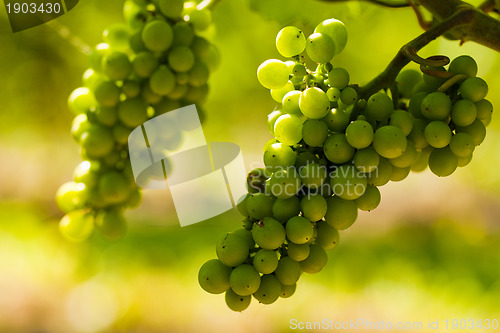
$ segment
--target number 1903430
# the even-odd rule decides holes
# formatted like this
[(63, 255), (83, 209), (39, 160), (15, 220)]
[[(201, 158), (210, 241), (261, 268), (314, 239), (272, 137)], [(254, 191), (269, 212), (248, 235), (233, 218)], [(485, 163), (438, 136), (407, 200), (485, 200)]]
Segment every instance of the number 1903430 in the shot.
[(8, 14), (32, 14), (47, 13), (45, 14), (59, 13), (63, 10), (61, 4), (56, 2), (57, 3), (49, 3), (51, 2), (43, 3), (33, 3), (24, 2), (22, 3), (7, 3), (6, 6)]

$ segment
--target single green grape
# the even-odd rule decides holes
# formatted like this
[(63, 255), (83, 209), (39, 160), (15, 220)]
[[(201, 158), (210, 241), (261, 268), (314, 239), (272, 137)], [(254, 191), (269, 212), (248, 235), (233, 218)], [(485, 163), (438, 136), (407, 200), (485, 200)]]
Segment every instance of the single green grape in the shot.
[(327, 138), (324, 144), (323, 149), (326, 158), (332, 162), (338, 164), (342, 164), (347, 162), (351, 160), (355, 153), (355, 148), (350, 145), (347, 140), (345, 134), (339, 133), (334, 133)]
[(355, 200), (357, 207), (361, 210), (366, 211), (370, 211), (376, 209), (380, 203), (381, 199), (381, 195), (379, 189), (375, 186), (371, 185), (367, 185), (367, 187), (363, 195)]
[(367, 183), (367, 179), (365, 173), (358, 170), (355, 166), (346, 164), (339, 167), (335, 170), (331, 176), (330, 181), (334, 194), (339, 197), (346, 200), (354, 200), (362, 196), (366, 189)]
[(401, 110), (395, 110), (390, 116), (389, 120), (389, 124), (400, 128), (406, 136), (408, 136), (413, 128), (413, 124), (414, 120), (412, 116), (409, 112)]
[(322, 147), (324, 142), (328, 136), (328, 128), (327, 124), (323, 121), (315, 119), (309, 119), (303, 124), (302, 135), (304, 142), (308, 145), (312, 147)]
[(266, 194), (262, 193), (253, 193), (246, 199), (246, 204), (249, 216), (255, 219), (260, 220), (268, 216), (272, 216), (272, 208), (274, 201), (272, 197)]
[(261, 281), (259, 273), (255, 270), (253, 266), (247, 264), (243, 264), (238, 266), (233, 269), (230, 275), (230, 286), (233, 291), (237, 294), (241, 296), (246, 296), (251, 295), (259, 289)]
[(467, 55), (462, 55), (452, 60), (449, 66), (448, 71), (456, 75), (459, 74), (464, 74), (470, 77), (476, 76), (478, 69), (477, 64), (473, 58)]
[(118, 109), (118, 117), (123, 124), (131, 128), (134, 128), (141, 125), (148, 119), (147, 110), (147, 104), (143, 99), (139, 98), (131, 98), (123, 101), (119, 104)]
[(59, 229), (62, 235), (67, 239), (71, 241), (78, 242), (84, 241), (86, 239), (91, 235), (94, 229), (94, 219), (92, 214), (85, 210), (79, 210), (70, 212), (63, 217), (60, 221), (59, 225)]
[(293, 26), (287, 26), (282, 29), (278, 34), (276, 40), (276, 46), (279, 53), (286, 58), (290, 58), (303, 52), (306, 47), (306, 38), (301, 30)]
[(351, 105), (355, 103), (358, 97), (357, 92), (353, 87), (347, 87), (341, 91), (341, 94), (340, 99), (343, 103), (347, 105)]
[(300, 200), (295, 196), (285, 199), (275, 199), (272, 209), (272, 214), (275, 219), (283, 223), (287, 221), (291, 218), (300, 214)]
[(412, 141), (417, 149), (422, 149), (428, 146), (429, 145), (425, 137), (425, 129), (428, 123), (429, 123), (427, 120), (423, 119), (415, 119), (413, 125), (412, 130), (408, 136), (408, 141)]
[(434, 149), (431, 153), (429, 157), (429, 162), (428, 160), (430, 170), (436, 175), (440, 177), (445, 177), (451, 175), (456, 169), (458, 165), (458, 160), (456, 156), (452, 152), (449, 147), (438, 149)]
[(195, 9), (189, 13), (189, 23), (191, 23), (194, 27), (196, 31), (203, 31), (209, 28), (210, 26), (213, 22), (212, 12), (208, 9), (207, 8), (199, 9), (195, 7)]
[(372, 126), (367, 121), (361, 120), (357, 120), (348, 125), (345, 135), (348, 142), (351, 146), (358, 149), (362, 149), (367, 147), (373, 142), (374, 132)]
[(333, 40), (335, 47), (335, 51), (334, 55), (339, 54), (345, 47), (347, 43), (348, 35), (347, 30), (342, 22), (336, 19), (328, 19), (323, 21), (317, 25), (314, 31), (316, 33), (321, 33), (326, 34)]
[(328, 261), (328, 257), (325, 250), (320, 245), (316, 244), (310, 244), (310, 253), (308, 257), (304, 260), (299, 263), (302, 270), (307, 273), (312, 274), (319, 273), (326, 265)]
[(167, 17), (170, 18), (178, 18), (180, 17), (184, 7), (184, 0), (158, 0), (158, 7), (161, 13)]
[(162, 66), (153, 72), (149, 80), (149, 85), (151, 89), (155, 94), (162, 95), (166, 95), (172, 92), (176, 86), (175, 76), (171, 70), (167, 66)]
[(270, 59), (265, 61), (258, 67), (257, 74), (258, 80), (263, 87), (270, 89), (274, 89), (281, 88), (286, 85), (289, 79), (289, 70), (287, 65), (283, 62), (279, 60), (275, 59)]
[(480, 145), (484, 140), (486, 135), (486, 129), (484, 124), (478, 119), (476, 119), (473, 123), (467, 126), (463, 127), (457, 127), (456, 130), (457, 133), (466, 133), (472, 136), (473, 139), (476, 146)]
[(407, 69), (409, 70), (404, 70), (399, 73), (396, 79), (398, 91), (400, 95), (404, 98), (409, 99), (412, 97), (414, 88), (418, 83), (422, 82), (422, 74), (418, 71), (411, 69)]
[(326, 93), (327, 95), (327, 96), (331, 102), (335, 102), (339, 100), (341, 95), (341, 91), (338, 88), (332, 87), (328, 89)]
[(173, 41), (173, 32), (171, 27), (166, 21), (160, 20), (154, 20), (147, 23), (142, 31), (142, 39), (145, 45), (150, 51), (157, 52), (162, 52), (168, 49), (171, 45)]
[(473, 102), (477, 102), (485, 98), (488, 92), (488, 86), (486, 82), (482, 79), (478, 77), (471, 77), (462, 82), (459, 88), (459, 92), (464, 99), (467, 99)]
[(131, 193), (131, 183), (124, 173), (116, 171), (110, 171), (101, 175), (98, 185), (98, 190), (100, 195), (105, 202), (112, 204), (117, 204), (125, 202)]
[(369, 173), (375, 170), (379, 164), (380, 156), (371, 146), (366, 148), (357, 150), (353, 158), (353, 162), (356, 168), (360, 171), (365, 173)]
[(271, 89), (270, 92), (271, 96), (276, 102), (280, 103), (282, 102), (285, 95), (292, 91), (294, 91), (295, 87), (293, 83), (290, 81), (288, 81), (285, 86), (281, 87), (283, 88)]
[(344, 111), (340, 109), (334, 108), (332, 108), (322, 120), (325, 121), (329, 129), (334, 132), (344, 132), (350, 122), (349, 115)]
[(269, 217), (265, 217), (261, 222), (255, 223), (252, 229), (252, 235), (256, 244), (260, 246), (261, 248), (269, 250), (275, 250), (283, 244), (285, 240), (285, 229), (281, 223), (275, 219)]
[(68, 213), (75, 210), (82, 209), (88, 201), (91, 194), (89, 188), (86, 184), (82, 183), (71, 182), (67, 182), (60, 186), (56, 193), (56, 202), (58, 206), (63, 212)]
[(429, 94), (422, 100), (421, 105), (421, 112), (424, 117), (431, 120), (443, 120), (447, 118), (450, 114), (452, 107), (452, 103), (450, 97), (445, 94), (441, 92), (434, 92)]
[(317, 87), (312, 87), (304, 90), (301, 95), (299, 101), (299, 106), (302, 113), (306, 116), (311, 119), (320, 119), (326, 116), (330, 108), (330, 102), (325, 92)]
[(274, 133), (277, 140), (281, 142), (290, 146), (297, 144), (302, 140), (302, 136), (303, 124), (299, 117), (292, 115), (288, 114), (284, 114), (277, 119), (274, 126)]
[(411, 170), (411, 168), (410, 166), (403, 168), (401, 168), (394, 166), (392, 168), (392, 173), (390, 179), (390, 181), (397, 182), (401, 181), (407, 178)]
[(307, 54), (311, 60), (317, 63), (328, 63), (334, 56), (336, 51), (334, 42), (330, 36), (326, 34), (318, 33), (314, 33), (307, 38), (306, 46), (306, 50)]
[(318, 221), (322, 219), (325, 215), (327, 211), (327, 203), (325, 198), (319, 194), (310, 194), (303, 197), (300, 202), (301, 211), (303, 212), (303, 216), (312, 222)]
[(102, 68), (104, 72), (110, 79), (115, 80), (123, 80), (127, 78), (130, 74), (132, 70), (132, 66), (128, 57), (126, 54), (118, 51), (113, 51), (103, 57), (102, 62)]
[(287, 253), (289, 257), (295, 261), (299, 262), (305, 259), (309, 256), (310, 251), (310, 247), (308, 243), (301, 244), (297, 244), (290, 241), (287, 246)]
[(253, 295), (260, 303), (265, 304), (271, 304), (275, 302), (279, 297), (281, 293), (281, 284), (278, 280), (274, 275), (263, 275), (261, 278), (261, 283), (259, 288)]
[(201, 287), (207, 292), (213, 294), (218, 294), (222, 293), (226, 291), (230, 288), (230, 284), (229, 280), (232, 269), (224, 264), (218, 259), (211, 259), (202, 265), (199, 271), (198, 276), (198, 280)]
[(334, 228), (329, 224), (325, 221), (321, 220), (316, 223), (317, 235), (315, 243), (321, 247), (326, 250), (330, 250), (336, 247), (339, 242), (339, 238), (340, 236), (338, 230)]
[(68, 105), (71, 110), (76, 114), (82, 114), (87, 112), (92, 109), (96, 105), (96, 101), (94, 96), (89, 89), (84, 87), (81, 87), (74, 90), (70, 95), (68, 99)]
[(380, 121), (386, 120), (390, 116), (394, 109), (392, 100), (386, 93), (378, 92), (371, 96), (368, 100), (365, 108), (363, 114), (369, 119)]
[(327, 171), (325, 167), (318, 164), (314, 162), (305, 165), (299, 168), (299, 173), (301, 178), (302, 184), (310, 189), (316, 189), (322, 186), (325, 180), (327, 175)]
[(236, 312), (240, 312), (243, 311), (248, 308), (251, 302), (251, 297), (250, 295), (244, 296), (239, 295), (235, 293), (232, 289), (228, 289), (225, 293), (225, 301), (228, 308)]
[(344, 230), (348, 228), (356, 221), (358, 213), (357, 208), (355, 201), (351, 200), (344, 200), (338, 196), (334, 196), (327, 199), (327, 212), (325, 216), (325, 219), (328, 224), (338, 230)]
[(418, 153), (414, 143), (412, 141), (408, 140), (407, 147), (405, 151), (402, 155), (397, 158), (391, 159), (389, 160), (392, 165), (399, 168), (405, 168), (411, 166), (414, 161), (416, 160)]
[(269, 180), (266, 185), (266, 192), (271, 194), (278, 198), (282, 199), (286, 199), (291, 197), (295, 195), (300, 189), (301, 185), (301, 180), (299, 175), (294, 168), (289, 168), (287, 169), (279, 170), (273, 174)]
[(328, 81), (331, 87), (341, 90), (345, 89), (349, 83), (350, 79), (349, 73), (344, 68), (338, 67), (337, 68), (333, 68), (328, 74)]
[(382, 157), (380, 157), (379, 164), (375, 170), (367, 175), (367, 184), (375, 186), (382, 186), (388, 183), (391, 177), (392, 173), (392, 165), (389, 160)]
[(195, 56), (190, 48), (186, 46), (176, 46), (172, 48), (168, 54), (168, 64), (174, 71), (179, 72), (188, 72), (194, 66), (195, 60)]
[(275, 251), (263, 249), (259, 249), (255, 254), (253, 258), (253, 266), (257, 272), (264, 274), (270, 274), (275, 271), (278, 265), (278, 261), (279, 261), (277, 253)]
[(287, 285), (281, 284), (281, 290), (280, 297), (283, 298), (287, 298), (291, 297), (294, 293), (296, 289), (296, 284)]
[(283, 112), (290, 114), (297, 115), (302, 115), (299, 105), (300, 98), (302, 94), (302, 92), (300, 91), (294, 90), (289, 92), (283, 97), (282, 103), (283, 107)]
[(122, 23), (116, 23), (109, 26), (104, 30), (103, 35), (103, 39), (105, 43), (109, 44), (111, 48), (116, 49), (122, 51), (126, 51), (129, 47), (129, 30), (127, 25)]
[(217, 256), (222, 263), (230, 267), (234, 267), (239, 265), (245, 262), (249, 254), (249, 245), (248, 240), (240, 235), (232, 233), (228, 233), (217, 241), (216, 250)]
[(289, 240), (297, 244), (302, 244), (306, 243), (310, 240), (313, 235), (313, 226), (309, 220), (301, 216), (295, 216), (290, 219), (286, 224), (285, 231), (286, 229), (286, 235)]
[(376, 130), (373, 140), (373, 146), (376, 152), (380, 155), (386, 158), (396, 158), (402, 155), (406, 149), (407, 145), (407, 140), (405, 135), (402, 130), (398, 127), (391, 125), (383, 126)]
[(458, 157), (464, 158), (469, 156), (473, 153), (475, 148), (475, 144), (474, 140), (472, 136), (466, 133), (459, 133), (454, 134), (451, 139), (449, 145), (450, 150)]
[(81, 134), (80, 139), (80, 143), (85, 152), (88, 157), (92, 159), (96, 159), (104, 157), (110, 153), (113, 149), (114, 145), (114, 140), (112, 135), (108, 128), (96, 124), (92, 124), (86, 131)]
[(299, 262), (295, 261), (288, 256), (286, 257), (282, 257), (279, 261), (277, 269), (274, 273), (279, 282), (284, 285), (293, 285), (297, 282), (300, 277), (301, 273), (301, 268)]
[(460, 126), (467, 126), (471, 124), (476, 119), (477, 113), (477, 109), (475, 104), (469, 100), (464, 99), (458, 101), (453, 105), (451, 113), (451, 119), (455, 125)]

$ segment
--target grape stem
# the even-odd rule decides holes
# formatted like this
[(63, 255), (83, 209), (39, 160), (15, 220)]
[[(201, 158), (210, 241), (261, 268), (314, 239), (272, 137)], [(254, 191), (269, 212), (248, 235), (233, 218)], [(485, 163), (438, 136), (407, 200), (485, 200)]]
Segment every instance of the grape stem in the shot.
[(204, 9), (213, 10), (213, 8), (222, 0), (204, 0), (195, 7), (199, 10)]
[[(402, 47), (384, 71), (363, 87), (360, 87), (358, 91), (360, 98), (368, 99), (372, 95), (382, 89), (390, 87), (395, 80), (400, 71), (412, 60), (408, 55), (408, 49), (417, 51), (421, 49), (433, 40), (454, 28), (467, 26), (475, 21), (477, 10), (471, 6), (464, 6), (457, 10), (453, 15), (432, 27)], [(500, 50), (500, 41), (498, 46)]]

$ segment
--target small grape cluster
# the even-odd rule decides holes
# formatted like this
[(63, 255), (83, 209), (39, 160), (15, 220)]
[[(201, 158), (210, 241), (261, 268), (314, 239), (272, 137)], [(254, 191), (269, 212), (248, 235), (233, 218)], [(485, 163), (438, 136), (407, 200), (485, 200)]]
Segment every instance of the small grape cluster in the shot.
[[(73, 181), (63, 184), (56, 193), (56, 203), (65, 214), (60, 223), (61, 232), (67, 239), (79, 241), (89, 238), (96, 226), (108, 239), (117, 239), (126, 232), (126, 220), (124, 216), (124, 209), (138, 206), (141, 200), (141, 194), (134, 180), (128, 153), (128, 137), (132, 130), (149, 119), (180, 107), (204, 101), (208, 93), (208, 81), (210, 72), (218, 65), (218, 54), (214, 46), (197, 33), (208, 28), (212, 22), (211, 12), (205, 8), (197, 8), (195, 3), (182, 0), (127, 0), (124, 5), (124, 14), (127, 24), (121, 23), (111, 25), (103, 33), (104, 42), (96, 46), (89, 56), (89, 69), (83, 74), (83, 86), (73, 91), (68, 100), (69, 108), (76, 114), (71, 129), (72, 138), (80, 145), (83, 162), (75, 168)], [(164, 137), (175, 136), (175, 130), (165, 129)]]
[[(491, 103), (484, 99), (487, 92), (486, 82), (476, 76), (478, 66), (470, 56), (457, 57), (450, 65), (448, 71), (443, 68), (428, 68), (428, 73), (447, 72), (439, 77), (410, 70), (401, 72), (396, 81), (398, 89), (377, 92), (365, 99), (359, 98), (359, 86), (350, 84), (350, 74), (343, 68), (333, 66), (330, 61), (347, 45), (347, 31), (343, 23), (335, 19), (329, 19), (320, 23), (307, 39), (299, 28), (290, 26), (282, 29), (277, 36), (276, 45), (280, 54), (293, 60), (284, 62), (276, 59), (267, 60), (258, 67), (257, 77), (260, 83), (270, 90), (272, 98), (282, 105), (268, 115), (268, 127), (274, 137), (264, 146), (264, 167), (252, 170), (247, 177), (248, 194), (236, 205), (244, 217), (244, 228), (229, 233), (219, 240), (216, 247), (217, 258), (206, 262), (199, 271), (199, 283), (205, 291), (216, 294), (225, 292), (226, 306), (235, 311), (242, 311), (250, 305), (252, 295), (262, 304), (271, 304), (281, 297), (291, 297), (302, 272), (317, 273), (326, 266), (328, 258), (326, 251), (335, 248), (339, 241), (339, 231), (349, 228), (357, 219), (358, 210), (371, 211), (379, 205), (381, 197), (378, 187), (392, 181), (401, 181), (412, 171), (423, 171), (428, 165), (437, 176), (446, 176), (470, 161), (474, 148), (483, 141), (492, 110)], [(305, 64), (304, 51), (318, 65), (313, 72)]]

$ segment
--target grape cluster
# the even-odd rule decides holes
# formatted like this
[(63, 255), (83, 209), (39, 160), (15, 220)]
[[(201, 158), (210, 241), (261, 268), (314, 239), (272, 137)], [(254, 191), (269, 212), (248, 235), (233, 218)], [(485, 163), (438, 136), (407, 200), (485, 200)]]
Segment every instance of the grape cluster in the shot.
[[(126, 23), (111, 24), (103, 33), (104, 42), (96, 46), (89, 56), (89, 68), (83, 75), (83, 86), (73, 91), (69, 97), (68, 106), (75, 114), (71, 130), (72, 137), (80, 146), (83, 161), (75, 168), (73, 181), (63, 184), (56, 193), (56, 203), (65, 214), (60, 223), (61, 231), (68, 239), (78, 241), (87, 239), (96, 227), (109, 239), (120, 238), (126, 231), (126, 221), (123, 214), (126, 207), (136, 207), (140, 202), (141, 194), (133, 178), (128, 151), (128, 137), (132, 130), (151, 118), (187, 105), (203, 102), (208, 94), (207, 82), (210, 73), (218, 65), (218, 54), (214, 46), (198, 34), (210, 26), (212, 19), (211, 12), (205, 8), (197, 8), (195, 3), (182, 0), (127, 0), (123, 7)], [(176, 133), (174, 129), (164, 129), (165, 141)]]
[[(216, 243), (217, 258), (206, 262), (199, 271), (199, 283), (205, 291), (216, 294), (225, 293), (226, 306), (235, 311), (242, 311), (249, 306), (252, 296), (262, 304), (271, 304), (281, 297), (291, 297), (302, 272), (317, 273), (326, 266), (328, 258), (326, 251), (335, 248), (339, 241), (339, 231), (349, 228), (357, 219), (358, 210), (371, 211), (379, 205), (381, 197), (378, 187), (392, 181), (402, 181), (411, 170), (422, 171), (428, 166), (437, 176), (446, 176), (470, 161), (474, 148), (483, 141), (492, 110), (491, 103), (484, 99), (487, 92), (486, 82), (476, 76), (477, 66), (470, 56), (457, 57), (450, 65), (446, 76), (437, 77), (411, 70), (401, 72), (397, 79), (397, 97), (381, 90), (366, 99), (358, 98), (358, 85), (351, 85), (348, 70), (331, 65), (331, 61), (347, 44), (347, 32), (343, 23), (335, 19), (328, 19), (318, 25), (308, 38), (295, 26), (284, 27), (277, 36), (276, 45), (280, 55), (293, 59), (285, 62), (274, 58), (260, 64), (257, 74), (259, 82), (270, 91), (272, 98), (281, 105), (268, 115), (268, 127), (274, 137), (265, 145), (263, 158), (265, 167), (252, 170), (247, 177), (248, 194), (238, 203), (238, 210), (245, 216), (243, 228), (227, 234)], [(317, 66), (314, 71), (306, 68), (304, 51)], [(447, 71), (443, 68), (431, 68), (431, 73)]]

